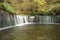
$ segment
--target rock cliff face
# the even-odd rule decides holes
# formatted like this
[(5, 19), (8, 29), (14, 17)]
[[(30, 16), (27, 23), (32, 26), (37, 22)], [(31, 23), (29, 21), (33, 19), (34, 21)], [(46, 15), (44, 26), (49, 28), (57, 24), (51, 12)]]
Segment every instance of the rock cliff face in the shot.
[[(48, 23), (60, 23), (59, 19), (60, 20), (60, 16), (59, 15), (60, 15), (60, 4), (58, 3), (58, 6), (56, 2), (59, 2), (57, 0), (54, 0), (52, 1), (52, 0), (42, 0), (42, 1), (40, 0), (36, 3), (35, 1), (37, 0), (34, 1), (34, 0), (0, 0), (0, 4), (2, 2), (2, 3), (7, 3), (7, 4), (5, 4), (5, 9), (4, 6), (2, 8), (0, 7), (0, 27), (11, 26), (16, 24), (21, 24), (21, 23), (43, 23), (44, 24), (44, 23), (47, 23), (48, 24)], [(17, 12), (16, 13), (19, 13), (19, 14), (30, 14), (25, 16), (21, 16), (21, 15), (15, 15), (15, 10), (17, 10)], [(44, 6), (40, 5), (40, 4), (45, 3), (47, 5), (44, 5)], [(49, 3), (49, 5), (47, 4), (46, 3), (50, 2), (53, 3), (53, 4), (51, 4)], [(53, 15), (56, 13), (57, 16), (52, 16)], [(44, 14), (47, 14), (47, 15), (43, 16)], [(34, 16), (29, 16), (29, 15), (34, 15)], [(38, 16), (35, 15), (35, 14), (38, 14)], [(43, 14), (43, 15), (39, 15), (39, 14)], [(40, 3), (39, 5), (37, 3)], [(15, 8), (15, 10), (12, 9)], [(8, 9), (10, 10), (8, 11)], [(53, 10), (51, 11), (51, 9)], [(41, 10), (43, 10), (42, 12)], [(12, 11), (14, 12), (12, 13)], [(45, 11), (47, 11), (47, 13)], [(49, 14), (51, 14), (51, 16)], [(55, 2), (55, 5), (54, 2)], [(8, 7), (9, 4), (9, 7)], [(6, 8), (7, 8), (7, 11)], [(43, 2), (41, 3), (41, 2)], [(11, 7), (11, 6), (13, 6)], [(11, 11), (9, 12), (9, 11)], [(41, 1), (41, 2), (40, 1)], [(53, 4), (54, 4), (54, 5)], [(1, 5), (0, 5), (1, 6)], [(39, 5), (40, 5), (40, 6)], [(54, 9), (53, 9), (54, 8)], [(45, 10), (45, 11), (44, 11)], [(49, 12), (48, 11), (49, 11)], [(47, 16), (48, 15), (48, 16)]]
[(40, 15), (41, 16), (36, 15), (32, 16), (23, 16), (19, 15), (9, 14), (7, 11), (0, 9), (0, 28), (3, 27), (16, 25), (24, 24), (25, 23), (30, 24), (28, 23), (34, 24), (32, 23), (41, 24), (49, 24), (60, 23), (60, 16), (59, 15), (57, 16), (47, 16), (49, 15), (44, 16)]
[(6, 11), (2, 9), (0, 9), (0, 27), (3, 27), (10, 26), (14, 25), (14, 15), (10, 14)]

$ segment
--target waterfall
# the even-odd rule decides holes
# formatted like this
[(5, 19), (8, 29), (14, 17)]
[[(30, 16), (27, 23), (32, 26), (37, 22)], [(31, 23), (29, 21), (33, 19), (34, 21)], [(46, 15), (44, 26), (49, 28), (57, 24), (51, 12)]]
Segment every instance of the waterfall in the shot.
[(15, 26), (17, 24), (21, 24), (28, 23), (28, 16), (24, 16), (16, 15), (15, 18)]
[(50, 24), (55, 22), (53, 22), (53, 17), (51, 16), (39, 16), (39, 23), (49, 24), (50, 22)]
[[(30, 24), (34, 24), (32, 23), (36, 24), (34, 23), (45, 24), (53, 24), (58, 22), (56, 21), (60, 19), (57, 18), (57, 15), (56, 17), (52, 16), (24, 16), (16, 15), (15, 20), (15, 25), (18, 24), (27, 24), (25, 23)], [(59, 16), (59, 18), (60, 18), (60, 17)]]
[(14, 15), (15, 16), (11, 15), (7, 15), (6, 17), (4, 16), (0, 16), (0, 27), (4, 27), (8, 26), (19, 25), (19, 26), (27, 24), (37, 24), (35, 23), (44, 24), (56, 24), (60, 23), (60, 16), (40, 16), (42, 15), (38, 16), (26, 16)]
[(48, 23), (46, 24), (53, 23), (53, 21), (52, 16), (24, 16), (16, 15), (15, 20), (15, 24), (19, 24), (30, 23), (38, 23), (42, 24), (41, 23), (45, 24)]
[(30, 16), (29, 19), (29, 23), (34, 23), (34, 20), (35, 16)]

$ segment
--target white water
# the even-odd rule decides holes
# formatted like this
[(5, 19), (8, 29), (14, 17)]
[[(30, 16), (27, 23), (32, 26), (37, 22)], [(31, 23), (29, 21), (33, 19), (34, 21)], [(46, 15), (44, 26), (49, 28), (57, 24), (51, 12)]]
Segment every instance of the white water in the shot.
[(14, 19), (15, 21), (15, 25), (2, 28), (0, 28), (0, 31), (6, 29), (19, 26), (23, 26), (29, 24), (33, 24), (35, 23), (30, 23), (34, 21), (32, 21), (33, 19), (33, 18), (34, 17), (30, 17), (31, 19), (29, 20), (30, 22), (28, 22), (28, 17), (29, 16), (23, 16), (17, 15), (17, 17), (16, 15)]
[(26, 24), (33, 23), (34, 16), (28, 18), (28, 16), (23, 16), (17, 15), (14, 20), (15, 20), (15, 25)]
[[(39, 24), (60, 24), (58, 23), (54, 23), (52, 18), (49, 16), (40, 16), (37, 18), (34, 17), (36, 16), (28, 16), (30, 17), (26, 16), (22, 16), (19, 15), (15, 16), (14, 21), (15, 19), (15, 25), (7, 27), (1, 28), (0, 29), (1, 30), (2, 30), (14, 27), (21, 26), (29, 24), (36, 24), (37, 21)], [(36, 20), (35, 22), (33, 21)]]
[(18, 16), (20, 15), (16, 16), (15, 20), (14, 18), (15, 22), (15, 25), (24, 23), (28, 23), (27, 18), (27, 16)]

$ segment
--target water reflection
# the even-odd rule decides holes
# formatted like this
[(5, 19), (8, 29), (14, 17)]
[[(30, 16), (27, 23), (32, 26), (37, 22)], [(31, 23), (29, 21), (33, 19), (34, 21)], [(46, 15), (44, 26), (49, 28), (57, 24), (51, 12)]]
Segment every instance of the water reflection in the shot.
[(60, 25), (44, 25), (34, 24), (32, 25), (33, 24), (29, 25), (18, 27), (13, 28), (0, 31), (0, 40), (60, 40)]

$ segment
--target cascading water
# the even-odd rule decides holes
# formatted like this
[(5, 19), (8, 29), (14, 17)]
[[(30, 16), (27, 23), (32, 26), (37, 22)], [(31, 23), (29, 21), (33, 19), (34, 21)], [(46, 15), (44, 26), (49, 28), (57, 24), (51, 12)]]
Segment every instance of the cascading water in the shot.
[[(7, 16), (7, 19), (6, 20), (8, 25), (6, 25), (10, 27), (4, 27), (5, 28), (0, 28), (0, 30), (6, 29), (17, 26), (22, 26), (28, 24), (37, 24), (35, 23), (42, 24), (59, 24), (60, 22), (60, 16), (26, 16), (14, 15), (14, 17), (12, 16)], [(4, 22), (5, 18), (4, 20), (2, 19), (0, 19), (0, 24), (2, 23), (1, 21), (3, 20), (3, 25), (4, 25), (5, 20)], [(3, 26), (2, 26), (0, 25), (1, 27), (3, 27)], [(9, 22), (9, 20), (10, 20), (10, 21)]]
[(26, 24), (34, 23), (47, 24), (51, 23), (49, 24), (54, 23), (53, 20), (52, 16), (24, 16), (16, 15), (15, 20), (15, 25), (18, 24), (16, 25), (20, 24), (24, 24), (28, 23)]
[(24, 16), (16, 15), (15, 20), (15, 25), (24, 24), (24, 23), (28, 23), (28, 16)]
[(39, 16), (39, 23), (45, 23), (49, 24), (50, 23), (54, 23), (52, 17), (53, 16)]

